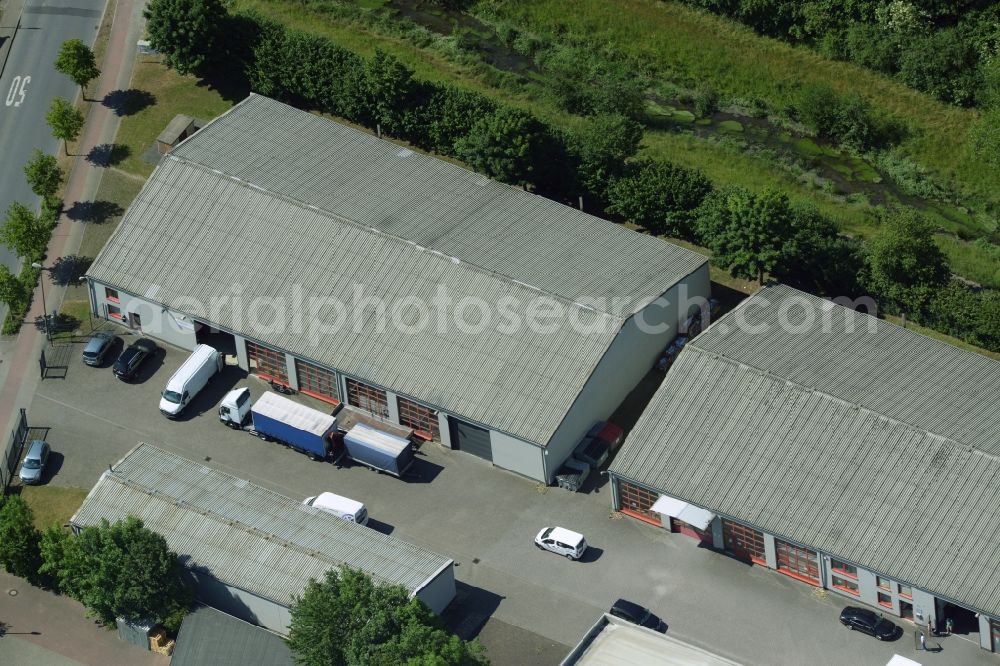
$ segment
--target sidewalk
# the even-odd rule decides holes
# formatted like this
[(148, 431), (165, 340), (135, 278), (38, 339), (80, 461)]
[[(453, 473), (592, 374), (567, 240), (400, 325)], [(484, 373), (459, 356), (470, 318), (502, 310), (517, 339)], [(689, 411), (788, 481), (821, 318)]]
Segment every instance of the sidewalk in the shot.
[(32, 587), (25, 580), (0, 572), (0, 619), (8, 624), (6, 634), (0, 637), (0, 664), (32, 663), (41, 666), (72, 666), (80, 664), (91, 666), (108, 666), (114, 664), (128, 664), (136, 666), (168, 666), (170, 658), (140, 648), (120, 640), (115, 631), (108, 631), (95, 624), (94, 620), (85, 616), (85, 608), (74, 600)]
[[(4, 341), (0, 353), (0, 380), (4, 384), (0, 394), (0, 426), (6, 428), (0, 434), (4, 440), (13, 427), (14, 416), (19, 408), (29, 406), (39, 380), (38, 360), (45, 341), (44, 333), (29, 325), (24, 325), (15, 340)], [(112, 91), (128, 88), (135, 58), (136, 44), (142, 25), (142, 11), (144, 0), (118, 0), (98, 86), (90, 91), (94, 100), (102, 100)], [(75, 202), (93, 201), (100, 184), (104, 169), (87, 161), (85, 157), (95, 145), (113, 143), (119, 124), (119, 116), (99, 101), (90, 102), (85, 129), (78, 144), (77, 153), (64, 194), (64, 209), (70, 209)], [(49, 243), (46, 262), (49, 266), (59, 257), (76, 253), (81, 245), (85, 223), (71, 220), (64, 214), (60, 219)], [(43, 271), (41, 278), (48, 309), (58, 308), (64, 297), (65, 287), (52, 284), (48, 272)], [(32, 322), (43, 313), (41, 293), (36, 289), (26, 321)]]

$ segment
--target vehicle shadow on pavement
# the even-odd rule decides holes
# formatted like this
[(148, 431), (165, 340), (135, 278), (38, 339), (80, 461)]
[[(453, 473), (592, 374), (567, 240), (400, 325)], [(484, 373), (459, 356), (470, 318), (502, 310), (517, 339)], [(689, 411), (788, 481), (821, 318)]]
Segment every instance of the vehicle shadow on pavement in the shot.
[(390, 535), (394, 530), (394, 526), (384, 522), (369, 517), (366, 527), (373, 529), (385, 535)]
[(578, 562), (585, 563), (589, 563), (597, 561), (603, 555), (604, 551), (603, 549), (596, 547), (592, 545), (588, 545), (586, 550), (583, 555), (579, 558)]

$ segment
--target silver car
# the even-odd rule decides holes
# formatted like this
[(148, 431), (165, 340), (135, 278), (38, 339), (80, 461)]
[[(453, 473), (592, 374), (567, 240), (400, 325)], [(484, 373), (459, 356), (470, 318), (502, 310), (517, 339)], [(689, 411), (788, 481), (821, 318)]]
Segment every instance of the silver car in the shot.
[(84, 363), (90, 366), (100, 366), (103, 362), (106, 354), (111, 348), (116, 340), (116, 337), (113, 332), (105, 330), (96, 331), (88, 341), (82, 352), (82, 359)]
[(20, 481), (27, 485), (40, 483), (44, 469), (48, 459), (50, 451), (49, 445), (46, 441), (37, 439), (32, 441), (27, 454), (23, 460), (19, 474)]

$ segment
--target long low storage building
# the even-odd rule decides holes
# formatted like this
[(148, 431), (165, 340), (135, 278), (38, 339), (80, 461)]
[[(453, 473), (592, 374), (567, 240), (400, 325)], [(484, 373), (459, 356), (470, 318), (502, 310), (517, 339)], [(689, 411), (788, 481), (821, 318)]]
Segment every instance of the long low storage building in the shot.
[(710, 296), (708, 261), (703, 256), (473, 172), (258, 95), (252, 95), (178, 145), (163, 158), (88, 271), (93, 313), (186, 349), (201, 341), (224, 346), (242, 368), (323, 400), (346, 403), (532, 479), (548, 482), (595, 422), (606, 420), (649, 370), (683, 323)]
[(200, 600), (208, 605), (278, 633), (287, 633), (293, 596), (301, 594), (310, 578), (321, 579), (327, 570), (343, 565), (362, 570), (379, 582), (402, 585), (436, 613), (441, 613), (456, 596), (453, 560), (362, 525), (358, 525), (241, 479), (146, 444), (140, 444), (102, 475), (70, 522), (76, 530), (133, 516), (166, 539), (169, 548), (180, 555)]
[(712, 325), (685, 347), (610, 467), (615, 508), (631, 516), (698, 539), (718, 550), (922, 625), (969, 635), (985, 649), (1000, 649), (1000, 362), (942, 343), (862, 313), (778, 284), (761, 290)]

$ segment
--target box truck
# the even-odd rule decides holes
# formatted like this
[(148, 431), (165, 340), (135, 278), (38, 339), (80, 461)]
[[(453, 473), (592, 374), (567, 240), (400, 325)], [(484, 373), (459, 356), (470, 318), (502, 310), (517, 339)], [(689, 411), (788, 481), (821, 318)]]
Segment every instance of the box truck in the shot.
[(177, 418), (214, 375), (220, 372), (223, 367), (223, 357), (218, 351), (209, 345), (199, 344), (181, 366), (171, 377), (168, 381), (165, 389), (162, 393), (159, 408), (162, 413), (169, 418)]
[(343, 436), (343, 444), (350, 459), (373, 469), (401, 477), (414, 461), (413, 444), (407, 439), (401, 438), (363, 424), (357, 424)]
[(251, 403), (249, 388), (243, 387), (229, 392), (220, 403), (219, 412), (220, 421), (231, 427), (247, 431), (267, 441), (275, 441), (311, 456), (315, 460), (329, 460), (335, 457), (336, 418), (271, 392), (266, 392), (255, 402)]

